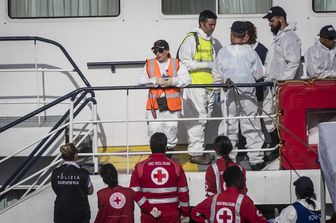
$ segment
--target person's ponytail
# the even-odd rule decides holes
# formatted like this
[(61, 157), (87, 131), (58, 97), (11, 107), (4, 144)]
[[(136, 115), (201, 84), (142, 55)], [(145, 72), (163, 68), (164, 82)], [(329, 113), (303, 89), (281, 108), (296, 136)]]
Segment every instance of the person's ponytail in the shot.
[(307, 197), (306, 199), (305, 197), (305, 201), (315, 209), (316, 208), (316, 204), (315, 203), (311, 198)]
[(231, 159), (229, 155), (230, 154), (224, 154), (223, 157), (225, 161), (225, 166), (228, 167), (229, 163), (233, 161)]

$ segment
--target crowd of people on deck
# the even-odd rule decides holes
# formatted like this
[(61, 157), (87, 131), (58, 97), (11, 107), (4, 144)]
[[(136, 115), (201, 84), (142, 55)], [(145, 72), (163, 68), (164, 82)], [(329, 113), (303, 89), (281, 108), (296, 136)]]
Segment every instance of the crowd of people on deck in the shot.
[[(235, 162), (241, 134), (246, 140), (245, 149), (256, 150), (267, 147), (274, 147), (279, 141), (277, 128), (274, 123), (274, 118), (267, 115), (275, 114), (275, 108), (274, 87), (234, 87), (237, 83), (254, 83), (264, 81), (273, 82), (303, 78), (303, 67), (301, 59), (301, 40), (295, 32), (297, 23), (288, 23), (286, 11), (278, 6), (273, 6), (263, 18), (268, 19), (269, 25), (274, 36), (271, 46), (267, 49), (264, 45), (257, 41), (257, 29), (251, 21), (236, 21), (231, 25), (230, 44), (222, 47), (218, 40), (211, 36), (216, 26), (217, 16), (210, 10), (202, 11), (199, 16), (199, 27), (191, 30), (183, 40), (177, 52), (176, 58), (171, 56), (168, 42), (162, 39), (156, 41), (151, 49), (156, 58), (147, 60), (144, 68), (138, 79), (138, 84), (153, 87), (149, 90), (146, 108), (146, 118), (148, 122), (148, 137), (157, 132), (164, 132), (168, 138), (168, 151), (174, 150), (178, 141), (177, 134), (178, 118), (182, 117), (186, 119), (183, 123), (186, 129), (190, 162), (202, 165), (207, 165), (213, 162), (214, 156), (209, 153), (204, 153), (207, 118), (211, 117), (212, 112), (216, 103), (220, 105), (223, 118), (218, 128), (218, 135), (226, 135), (231, 141), (233, 145), (233, 150), (230, 154), (231, 159)], [(315, 45), (308, 49), (305, 55), (305, 61), (308, 77), (313, 78), (336, 77), (336, 51), (335, 46), (336, 32), (332, 25), (326, 25), (320, 30), (319, 37)], [(266, 163), (263, 151), (255, 151), (246, 153), (252, 170), (260, 170), (264, 168)], [(227, 87), (219, 88), (213, 87), (179, 88), (192, 84), (223, 84)], [(269, 116), (261, 120), (250, 118), (259, 114)], [(172, 121), (165, 121), (159, 122), (160, 119), (172, 119)], [(248, 118), (237, 119), (237, 116)], [(267, 134), (268, 142), (264, 141)]]
[[(301, 54), (301, 40), (295, 32), (296, 24), (287, 22), (286, 10), (278, 6), (273, 6), (263, 18), (268, 19), (274, 38), (269, 49), (257, 41), (256, 27), (250, 21), (235, 21), (231, 27), (231, 44), (223, 47), (219, 43), (212, 35), (216, 25), (217, 16), (210, 10), (202, 11), (199, 16), (199, 27), (189, 32), (181, 43), (176, 59), (171, 56), (168, 42), (164, 40), (157, 40), (151, 49), (156, 57), (147, 60), (143, 72), (139, 75), (138, 84), (150, 86), (146, 108), (146, 116), (147, 120), (162, 119), (177, 119), (182, 116), (190, 119), (185, 122), (188, 139), (188, 150), (190, 157), (190, 162), (202, 165), (208, 165), (205, 175), (205, 188), (206, 198), (191, 209), (189, 205), (189, 187), (185, 172), (179, 162), (169, 158), (165, 153), (174, 149), (177, 143), (177, 120), (148, 122), (148, 132), (152, 154), (146, 159), (136, 164), (131, 177), (129, 188), (120, 186), (118, 182), (118, 173), (113, 164), (103, 164), (99, 172), (107, 187), (98, 191), (98, 212), (95, 219), (95, 223), (165, 222), (236, 222), (320, 222), (321, 215), (320, 204), (316, 199), (313, 183), (309, 177), (301, 176), (293, 183), (298, 200), (283, 210), (276, 218), (267, 220), (255, 206), (247, 193), (246, 170), (236, 162), (239, 128), (246, 141), (246, 149), (259, 149), (263, 147), (265, 139), (260, 120), (256, 119), (226, 119), (221, 122), (213, 144), (217, 159), (213, 163), (213, 156), (203, 152), (205, 147), (206, 118), (210, 117), (215, 103), (220, 103), (223, 117), (242, 116), (253, 116), (258, 114), (258, 101), (262, 102), (266, 113), (271, 114), (274, 107), (273, 92), (272, 86), (261, 90), (261, 97), (256, 88), (235, 88), (234, 84), (288, 80), (300, 78)], [(88, 223), (91, 217), (88, 196), (94, 192), (88, 172), (77, 165), (78, 151), (74, 145), (70, 143), (60, 147), (60, 151), (65, 162), (53, 171), (51, 179), (52, 187), (56, 194), (54, 217), (55, 223)], [(307, 76), (313, 78), (336, 77), (336, 51), (335, 46), (336, 32), (330, 24), (321, 28), (316, 44), (308, 49), (304, 56), (307, 69)], [(261, 170), (265, 165), (264, 154), (260, 151), (247, 153), (252, 170)], [(179, 89), (190, 84), (212, 84), (225, 83), (227, 87), (221, 88), (191, 88)], [(275, 135), (276, 127), (270, 118), (262, 120), (267, 130), (271, 135)], [(134, 201), (141, 210), (141, 219), (134, 219)]]

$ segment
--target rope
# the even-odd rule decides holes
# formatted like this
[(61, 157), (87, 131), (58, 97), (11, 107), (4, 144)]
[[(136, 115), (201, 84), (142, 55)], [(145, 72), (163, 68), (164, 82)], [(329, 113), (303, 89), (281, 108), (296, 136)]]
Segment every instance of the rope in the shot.
[[(310, 145), (306, 143), (300, 138), (287, 128), (283, 125), (276, 119), (272, 117), (269, 113), (265, 111), (263, 107), (259, 105), (255, 99), (253, 99), (258, 109), (261, 109), (263, 113), (271, 119), (273, 123), (277, 126), (277, 130), (278, 136), (280, 140), (280, 145), (283, 145), (279, 132), (279, 127), (280, 127), (288, 133), (300, 143), (304, 146), (310, 151), (316, 154), (317, 154), (317, 150), (316, 152)], [(226, 86), (226, 88), (234, 88), (234, 90), (238, 93), (243, 94), (246, 96), (248, 95), (244, 92), (238, 87), (233, 83), (231, 83)], [(297, 172), (292, 164), (284, 153), (281, 153), (282, 156), (298, 177), (301, 177), (299, 173)], [(275, 95), (279, 95), (279, 86), (284, 85), (274, 80), (273, 83), (273, 88), (276, 89), (277, 94), (272, 94), (274, 98)], [(278, 111), (279, 105), (279, 97), (276, 97), (276, 110)], [(300, 81), (296, 80), (294, 81), (289, 81), (292, 82), (302, 82), (306, 84), (308, 83), (305, 81)], [(279, 114), (277, 111), (276, 116), (278, 119)], [(311, 82), (312, 82), (316, 81), (315, 80), (314, 78)]]
[[(263, 107), (258, 105), (257, 101), (254, 101), (258, 108), (262, 110), (262, 112), (266, 114), (273, 122), (277, 127), (277, 132), (280, 139), (280, 136), (279, 131), (279, 127), (280, 127), (286, 131), (288, 133), (300, 143), (305, 146), (308, 150), (316, 154), (317, 154), (317, 150), (316, 152), (310, 145), (306, 143), (291, 131), (274, 118), (269, 113), (265, 111)], [(231, 86), (238, 92), (247, 96), (247, 95), (234, 84)], [(274, 88), (277, 89), (277, 95), (279, 94), (279, 88), (276, 88), (277, 85), (282, 85), (275, 81), (274, 82)], [(276, 103), (277, 109), (279, 106), (279, 101), (277, 96), (277, 101)], [(277, 114), (277, 118), (279, 114), (279, 112), (278, 111)], [(280, 142), (282, 145), (281, 141), (281, 139)], [(274, 93), (273, 96), (275, 96)], [(303, 80), (302, 82), (304, 82)]]

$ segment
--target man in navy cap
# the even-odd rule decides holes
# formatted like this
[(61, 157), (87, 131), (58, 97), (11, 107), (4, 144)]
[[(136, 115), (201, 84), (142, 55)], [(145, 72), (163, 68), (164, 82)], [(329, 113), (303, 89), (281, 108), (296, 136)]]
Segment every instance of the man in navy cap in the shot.
[[(235, 83), (255, 83), (255, 81), (263, 77), (263, 69), (261, 60), (255, 51), (248, 45), (246, 39), (248, 38), (246, 22), (241, 21), (235, 21), (231, 27), (231, 44), (224, 47), (218, 52), (213, 70), (213, 72), (215, 83), (221, 83), (225, 81), (231, 80)], [(234, 148), (230, 154), (230, 158), (234, 161), (236, 160), (239, 128), (240, 127), (242, 135), (246, 138), (246, 149), (261, 149), (264, 142), (264, 136), (261, 130), (260, 120), (256, 119), (228, 119), (222, 121), (219, 126), (218, 133), (220, 135), (226, 135), (231, 141)], [(237, 93), (235, 88), (231, 88), (226, 91), (222, 92), (221, 109), (224, 117), (241, 116), (254, 116), (257, 112), (257, 107), (255, 103), (256, 99), (256, 88), (238, 88), (241, 90)], [(263, 152), (259, 151), (260, 152), (249, 152), (247, 153), (252, 170), (261, 170), (265, 165)]]
[(335, 49), (336, 31), (332, 25), (327, 25), (321, 28), (319, 35), (321, 37), (316, 41), (314, 46), (310, 47), (307, 51), (305, 55), (305, 60), (307, 68), (307, 75), (312, 78), (319, 78), (336, 77), (336, 47)]
[(280, 223), (284, 222), (289, 223), (305, 222), (306, 223), (319, 223), (321, 218), (320, 203), (316, 200), (316, 196), (314, 192), (314, 186), (312, 181), (309, 177), (303, 176), (294, 182), (295, 190), (298, 200), (291, 205), (282, 210), (279, 216), (270, 222)]
[[(299, 68), (301, 60), (301, 40), (294, 31), (296, 30), (296, 23), (287, 23), (287, 15), (284, 9), (278, 6), (273, 6), (263, 18), (268, 19), (271, 30), (274, 36), (271, 47), (270, 47), (265, 61), (266, 73), (266, 81), (273, 81), (297, 79), (299, 75)], [(265, 93), (266, 97), (264, 101), (264, 109), (267, 114), (274, 114), (275, 102), (272, 92), (272, 88), (268, 87)], [(265, 124), (268, 131), (271, 135), (273, 143), (271, 144), (277, 143), (278, 139), (274, 123), (271, 118), (264, 118)]]

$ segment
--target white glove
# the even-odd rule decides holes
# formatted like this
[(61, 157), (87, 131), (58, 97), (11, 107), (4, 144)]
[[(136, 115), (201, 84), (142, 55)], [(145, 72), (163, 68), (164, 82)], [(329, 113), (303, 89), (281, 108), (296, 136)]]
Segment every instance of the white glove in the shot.
[(229, 78), (227, 78), (224, 84), (226, 86), (223, 88), (224, 92), (225, 92), (234, 86), (234, 82)]
[(161, 215), (161, 211), (160, 211), (155, 207), (154, 206), (150, 213), (154, 218), (159, 218)]
[(156, 77), (155, 76), (155, 81), (154, 86), (156, 87), (160, 85), (161, 79), (162, 78)]
[(162, 87), (167, 87), (172, 86), (173, 82), (173, 79), (171, 78), (160, 78), (159, 85)]
[(181, 216), (181, 223), (189, 223), (190, 219), (191, 218), (187, 217)]

